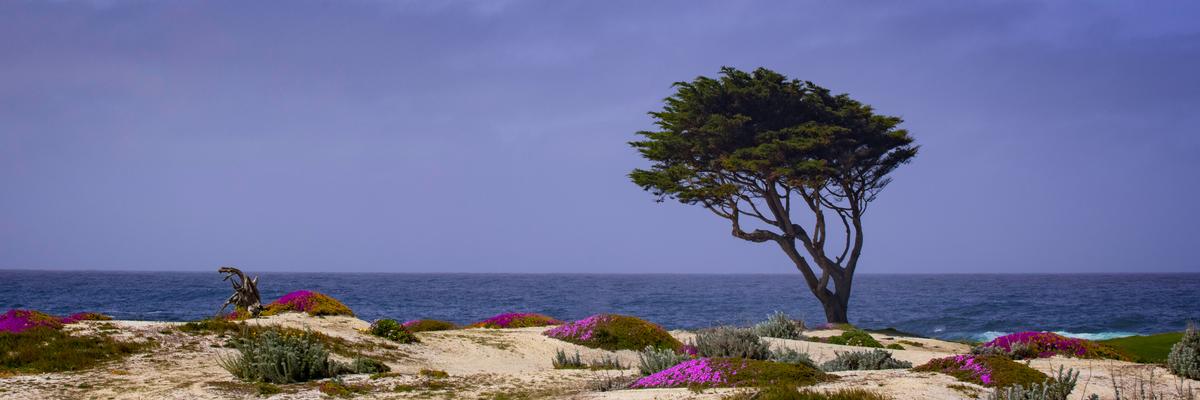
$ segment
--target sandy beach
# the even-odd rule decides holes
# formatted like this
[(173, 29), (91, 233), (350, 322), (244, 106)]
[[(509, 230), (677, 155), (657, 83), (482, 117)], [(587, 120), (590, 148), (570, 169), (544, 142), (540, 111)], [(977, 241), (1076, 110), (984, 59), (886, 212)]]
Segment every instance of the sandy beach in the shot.
[[(541, 335), (545, 328), (467, 329), (417, 333), (421, 343), (398, 344), (364, 333), (370, 323), (353, 317), (313, 317), (297, 312), (249, 320), (249, 325), (271, 325), (307, 329), (347, 341), (365, 354), (386, 362), (393, 372), (379, 375), (358, 374), (342, 376), (344, 384), (362, 389), (355, 397), (375, 399), (442, 398), (483, 399), (718, 399), (747, 390), (737, 388), (694, 391), (686, 389), (635, 389), (603, 388), (602, 382), (626, 383), (636, 374), (637, 353), (626, 350), (611, 352), (578, 346)], [(88, 370), (65, 373), (24, 374), (0, 377), (0, 399), (219, 399), (244, 398), (299, 399), (329, 398), (319, 391), (319, 381), (279, 386), (283, 392), (261, 397), (253, 385), (238, 380), (217, 363), (221, 357), (232, 357), (236, 351), (222, 346), (227, 338), (216, 335), (181, 332), (178, 323), (139, 321), (86, 321), (66, 327), (70, 333), (107, 335), (120, 340), (150, 341), (158, 343), (152, 349)], [(1119, 361), (1054, 357), (1030, 361), (1029, 366), (1051, 375), (1061, 366), (1081, 371), (1079, 382), (1070, 398), (1082, 398), (1095, 392), (1102, 399), (1114, 399), (1114, 384), (1128, 394), (1144, 384), (1161, 393), (1176, 393), (1182, 387), (1200, 388), (1200, 382), (1175, 378), (1163, 367)], [(983, 399), (991, 390), (936, 373), (894, 369), (890, 370), (835, 372), (841, 379), (811, 387), (821, 391), (845, 388), (866, 388), (896, 399)], [(903, 340), (922, 343), (904, 350), (890, 350), (895, 358), (918, 365), (932, 359), (970, 351), (968, 345), (931, 339), (871, 335), (885, 345)], [(585, 360), (612, 354), (633, 368), (617, 371), (568, 370), (554, 369), (551, 362), (557, 349), (571, 353), (578, 351)], [(818, 362), (833, 358), (838, 353), (862, 348), (814, 342), (765, 338), (774, 348), (785, 347), (805, 352)], [(805, 335), (817, 337), (837, 335), (837, 330), (808, 330)], [(690, 331), (671, 331), (672, 335), (685, 342), (695, 336)], [(449, 376), (438, 378), (422, 375), (421, 370), (443, 371)]]

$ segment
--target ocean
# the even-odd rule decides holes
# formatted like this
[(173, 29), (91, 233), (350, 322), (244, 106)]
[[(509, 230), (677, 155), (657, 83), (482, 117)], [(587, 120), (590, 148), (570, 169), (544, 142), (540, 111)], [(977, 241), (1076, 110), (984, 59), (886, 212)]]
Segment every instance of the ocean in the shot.
[[(824, 323), (824, 314), (798, 274), (693, 275), (681, 274), (413, 274), (391, 273), (289, 273), (259, 272), (264, 304), (290, 291), (304, 289), (320, 291), (341, 300), (365, 320), (433, 318), (468, 324), (502, 312), (539, 312), (562, 319), (576, 319), (603, 312), (635, 315), (673, 329), (692, 329), (725, 324), (747, 325), (762, 320), (776, 309), (814, 325)], [(1200, 321), (1200, 274), (1070, 274), (1020, 275), (998, 274), (904, 275), (864, 274), (856, 277), (849, 312), (851, 323), (864, 328), (892, 328), (925, 336), (947, 339), (985, 340), (1004, 333), (1027, 330), (1047, 330), (1093, 339), (1182, 330), (1188, 321)], [(184, 321), (212, 316), (232, 290), (217, 272), (121, 272), (0, 270), (0, 312), (17, 307), (62, 315), (83, 311), (103, 312), (118, 319)]]

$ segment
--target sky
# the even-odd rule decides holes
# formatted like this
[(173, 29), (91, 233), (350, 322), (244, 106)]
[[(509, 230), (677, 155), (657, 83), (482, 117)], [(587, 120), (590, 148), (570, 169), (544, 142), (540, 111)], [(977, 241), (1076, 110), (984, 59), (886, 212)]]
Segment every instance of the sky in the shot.
[(660, 273), (796, 273), (778, 247), (733, 239), (727, 222), (698, 207), (658, 202), (627, 179), (631, 169), (648, 166), (627, 143), (653, 125), (647, 113), (661, 108), (673, 82), (715, 75), (722, 66), (770, 69), (844, 93), (900, 118), (922, 148), (914, 162), (899, 169), (867, 215), (861, 273), (1200, 272), (1200, 131), (1200, 3), (1189, 1), (912, 1), (900, 2), (612, 1), (0, 1), (0, 269), (215, 270), (220, 264), (265, 271)]

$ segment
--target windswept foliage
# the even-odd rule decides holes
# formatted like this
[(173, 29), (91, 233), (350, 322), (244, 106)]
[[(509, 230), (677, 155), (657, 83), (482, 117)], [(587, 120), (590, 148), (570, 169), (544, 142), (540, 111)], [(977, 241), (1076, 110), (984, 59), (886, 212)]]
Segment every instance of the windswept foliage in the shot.
[[(890, 181), (889, 174), (916, 155), (917, 149), (907, 131), (899, 128), (901, 118), (875, 114), (872, 108), (845, 95), (837, 95), (811, 82), (793, 80), (762, 67), (750, 73), (726, 67), (719, 78), (699, 77), (690, 82), (677, 82), (662, 111), (650, 112), (659, 130), (638, 132), (644, 139), (630, 144), (652, 164), (646, 169), (634, 169), (630, 175), (634, 183), (663, 200), (670, 198), (691, 205), (698, 205), (731, 222), (734, 237), (754, 242), (773, 242), (782, 248), (802, 274), (812, 293), (822, 302), (829, 322), (845, 322), (851, 284), (863, 245), (862, 219), (867, 207)], [(827, 229), (842, 237), (829, 240)], [(812, 225), (802, 223), (806, 215)]]

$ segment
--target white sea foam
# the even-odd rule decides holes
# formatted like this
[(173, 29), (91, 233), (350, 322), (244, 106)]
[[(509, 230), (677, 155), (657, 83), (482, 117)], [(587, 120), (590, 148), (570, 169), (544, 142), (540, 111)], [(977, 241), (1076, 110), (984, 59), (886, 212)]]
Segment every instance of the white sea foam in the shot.
[[(1052, 333), (1067, 337), (1091, 340), (1103, 340), (1116, 338), (1133, 336), (1137, 335), (1136, 333), (1119, 331), (1092, 333), (1076, 333), (1064, 331), (1055, 331)], [(990, 341), (1000, 336), (1003, 336), (1013, 332), (986, 331), (975, 335), (975, 339), (982, 342)]]

